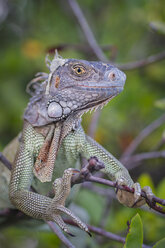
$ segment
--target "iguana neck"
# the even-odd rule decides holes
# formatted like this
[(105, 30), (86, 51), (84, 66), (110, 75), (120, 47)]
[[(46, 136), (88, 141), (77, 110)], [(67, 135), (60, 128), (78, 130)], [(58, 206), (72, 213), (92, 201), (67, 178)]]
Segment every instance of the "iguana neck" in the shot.
[(78, 118), (78, 114), (77, 116), (70, 116), (64, 121), (53, 123), (44, 127), (36, 128), (35, 128), (37, 132), (38, 132), (45, 136), (45, 138), (44, 142), (36, 159), (36, 160), (33, 171), (36, 177), (42, 182), (48, 182), (52, 180), (52, 176), (56, 159), (58, 151), (63, 140), (71, 131), (76, 129), (80, 123), (80, 118)]

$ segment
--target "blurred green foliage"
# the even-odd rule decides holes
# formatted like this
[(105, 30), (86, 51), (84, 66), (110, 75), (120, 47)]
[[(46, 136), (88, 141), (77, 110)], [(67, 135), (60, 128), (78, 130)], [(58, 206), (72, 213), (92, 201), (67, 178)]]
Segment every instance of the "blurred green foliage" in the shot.
[[(49, 0), (28, 1), (24, 0), (15, 0), (11, 1), (1, 0), (0, 5), (1, 10), (0, 15), (0, 79), (0, 150), (22, 129), (22, 115), (29, 98), (25, 91), (27, 83), (31, 80), (38, 71), (47, 71), (44, 61), (45, 56), (49, 49), (66, 44), (81, 44), (88, 48), (83, 34), (66, 0), (57, 1)], [(117, 51), (116, 63), (123, 63), (140, 59), (163, 50), (165, 46), (165, 38), (164, 31), (165, 15), (164, 0), (109, 0), (98, 1), (94, 0), (78, 0), (100, 45), (110, 44), (116, 47)], [(124, 92), (104, 108), (100, 116), (95, 139), (118, 158), (134, 137), (149, 123), (164, 113), (164, 100), (160, 103), (159, 99), (164, 99), (165, 86), (165, 60), (140, 69), (126, 72), (127, 78)], [(126, 236), (127, 222), (138, 212), (142, 219), (144, 232), (144, 242), (152, 244), (165, 237), (165, 222), (163, 217), (143, 210), (128, 209), (115, 201), (111, 206), (109, 215), (106, 222), (106, 230)], [(3, 230), (0, 236), (0, 247), (37, 247), (59, 247), (59, 241), (55, 235), (43, 231), (37, 232), (11, 227)], [(138, 179), (142, 185), (151, 185), (157, 196), (165, 198), (164, 190), (165, 186), (165, 168), (163, 159), (152, 159), (144, 162), (131, 172), (134, 179)], [(106, 199), (83, 188), (75, 201), (87, 210), (90, 216), (90, 223), (98, 226), (105, 207)], [(148, 137), (139, 147), (138, 152), (151, 150), (155, 148), (162, 138), (164, 127), (161, 127)], [(88, 54), (76, 49), (60, 49), (60, 56), (96, 60), (95, 56), (91, 53)], [(103, 242), (102, 247), (122, 247), (122, 245), (109, 240)], [(92, 115), (86, 114), (83, 119), (83, 126), (87, 131)], [(106, 53), (108, 57), (113, 57), (110, 48)], [(94, 245), (88, 240), (89, 247), (98, 247)]]

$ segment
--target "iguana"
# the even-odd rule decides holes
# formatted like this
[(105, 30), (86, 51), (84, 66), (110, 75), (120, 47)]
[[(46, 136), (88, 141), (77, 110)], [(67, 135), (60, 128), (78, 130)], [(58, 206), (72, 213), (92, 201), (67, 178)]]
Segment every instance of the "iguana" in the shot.
[[(140, 197), (141, 192), (141, 188), (139, 184), (133, 182), (127, 170), (118, 160), (95, 141), (85, 134), (81, 126), (81, 116), (89, 110), (104, 106), (108, 102), (122, 91), (126, 80), (126, 75), (121, 71), (112, 65), (106, 63), (72, 59), (64, 59), (56, 54), (52, 61), (47, 62), (50, 72), (48, 73), (40, 73), (33, 81), (33, 91), (29, 90), (32, 96), (24, 113), (24, 120), (23, 129), (21, 135), (8, 146), (8, 151), (14, 150), (13, 155), (5, 150), (5, 154), (13, 163), (9, 192), (10, 201), (15, 207), (31, 217), (46, 220), (50, 220), (56, 222), (65, 232), (70, 233), (60, 214), (64, 213), (71, 217), (78, 225), (82, 229), (89, 233), (87, 226), (67, 208), (65, 206), (65, 202), (70, 192), (72, 175), (80, 168), (80, 158), (84, 157), (88, 160), (91, 156), (95, 156), (106, 165), (104, 171), (112, 180), (116, 180), (118, 184), (126, 185), (135, 188), (134, 194), (119, 190), (117, 193), (118, 200), (123, 204), (129, 207), (143, 205), (146, 201)], [(1, 163), (1, 172), (0, 183), (8, 184), (8, 179), (3, 176)], [(47, 196), (53, 185), (53, 198)], [(149, 196), (153, 195), (150, 188), (144, 189)], [(1, 198), (5, 197), (5, 192), (1, 185), (1, 189), (2, 193)], [(30, 191), (31, 184), (35, 188), (37, 193)]]

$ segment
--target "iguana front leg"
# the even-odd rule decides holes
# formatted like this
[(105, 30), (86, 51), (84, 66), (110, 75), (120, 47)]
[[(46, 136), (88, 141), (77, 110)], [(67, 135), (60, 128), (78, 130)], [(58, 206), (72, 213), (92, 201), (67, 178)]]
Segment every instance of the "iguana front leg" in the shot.
[(63, 177), (56, 179), (53, 185), (54, 193), (55, 194), (54, 199), (29, 191), (33, 177), (33, 170), (34, 160), (36, 148), (36, 142), (41, 144), (41, 140), (39, 142), (39, 138), (41, 139), (41, 136), (36, 136), (37, 134), (31, 125), (25, 123), (21, 142), (19, 150), (15, 160), (11, 178), (10, 187), (10, 200), (18, 209), (22, 211), (26, 214), (34, 218), (52, 221), (56, 222), (64, 231), (70, 234), (68, 230), (67, 226), (61, 218), (61, 214), (64, 213), (71, 217), (80, 228), (85, 231), (89, 234), (88, 227), (77, 217), (68, 209), (65, 206), (65, 201), (70, 192), (71, 184), (71, 178), (74, 173), (76, 173), (76, 170), (70, 168), (64, 171)]
[[(121, 190), (117, 190), (117, 197), (120, 202), (125, 205), (129, 207), (139, 207), (145, 204), (146, 202), (144, 198), (141, 198), (141, 188), (139, 183), (134, 183), (129, 174), (128, 170), (111, 154), (107, 151), (95, 141), (89, 137), (87, 135), (83, 143), (82, 147), (82, 151), (84, 158), (85, 156), (88, 160), (91, 156), (96, 156), (98, 159), (104, 163), (105, 167), (106, 168), (102, 170), (113, 180), (116, 180), (118, 184), (123, 185), (129, 186), (134, 188), (134, 194)], [(153, 195), (152, 191), (150, 187), (146, 186), (143, 190), (146, 192), (148, 199), (152, 199)]]
[[(35, 193), (30, 191), (30, 187), (32, 182), (33, 176), (33, 168), (35, 156), (36, 146), (36, 139), (37, 139), (35, 131), (31, 125), (25, 123), (21, 139), (19, 148), (13, 165), (9, 190), (9, 196), (11, 201), (18, 209), (31, 216), (35, 218), (43, 219), (46, 215), (45, 213), (47, 208), (51, 202), (51, 198)], [(39, 139), (38, 142), (39, 144)]]
[(67, 215), (72, 218), (75, 223), (83, 230), (85, 231), (90, 235), (88, 228), (85, 223), (84, 223), (67, 208), (65, 207), (65, 203), (66, 199), (70, 192), (71, 186), (71, 178), (75, 173), (79, 173), (80, 172), (72, 168), (68, 168), (70, 169), (66, 169), (63, 174), (63, 177), (61, 178), (56, 179), (54, 183), (53, 184), (53, 188), (55, 196), (54, 197), (52, 200), (51, 204), (48, 207), (46, 211), (46, 216), (47, 214), (46, 220), (52, 220), (52, 216), (54, 221), (60, 226), (62, 230), (72, 235), (69, 231), (67, 226), (64, 222), (61, 216), (63, 213)]

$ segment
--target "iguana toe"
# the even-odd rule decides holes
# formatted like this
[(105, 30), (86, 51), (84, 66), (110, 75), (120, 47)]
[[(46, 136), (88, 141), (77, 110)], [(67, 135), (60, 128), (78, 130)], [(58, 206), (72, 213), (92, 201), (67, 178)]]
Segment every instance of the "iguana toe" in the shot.
[(80, 172), (76, 169), (70, 168), (66, 170), (65, 170), (63, 174), (62, 178), (58, 178), (54, 181), (53, 186), (54, 193), (55, 195), (46, 211), (47, 213), (48, 219), (53, 221), (57, 223), (56, 224), (60, 226), (62, 230), (69, 234), (73, 236), (68, 230), (67, 226), (64, 222), (61, 216), (61, 214), (65, 214), (69, 216), (81, 229), (85, 231), (91, 236), (91, 235), (88, 228), (86, 224), (84, 223), (67, 208), (65, 207), (65, 203), (66, 199), (70, 192), (71, 186), (71, 176), (75, 174)]

